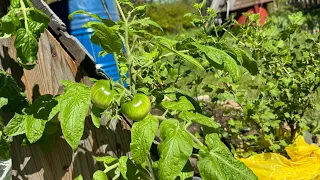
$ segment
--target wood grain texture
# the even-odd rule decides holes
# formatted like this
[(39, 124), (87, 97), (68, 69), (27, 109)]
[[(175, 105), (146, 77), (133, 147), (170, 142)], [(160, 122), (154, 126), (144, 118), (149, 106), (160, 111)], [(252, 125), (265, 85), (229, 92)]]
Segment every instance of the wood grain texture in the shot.
[[(53, 151), (45, 155), (37, 144), (25, 147), (21, 147), (17, 138), (14, 138), (12, 146), (13, 179), (52, 180), (64, 179), (69, 180), (73, 179), (80, 174), (86, 179), (92, 179), (92, 175), (96, 169), (102, 168), (100, 164), (95, 163), (93, 156), (113, 155), (114, 156), (129, 155), (130, 132), (126, 130), (122, 130), (120, 123), (116, 124), (114, 130), (104, 128), (104, 126), (99, 129), (95, 129), (89, 117), (85, 122), (85, 130), (79, 148), (74, 152), (63, 138), (60, 130), (60, 136), (55, 143)], [(86, 71), (80, 66), (68, 54), (47, 30), (41, 37), (39, 44), (38, 59), (36, 67), (31, 70), (23, 70), (15, 61), (16, 58), (13, 38), (0, 40), (0, 68), (5, 70), (11, 74), (25, 92), (29, 100), (36, 99), (39, 95), (48, 94), (59, 94), (63, 92), (63, 85), (59, 82), (63, 79), (84, 83), (90, 85), (91, 83)]]

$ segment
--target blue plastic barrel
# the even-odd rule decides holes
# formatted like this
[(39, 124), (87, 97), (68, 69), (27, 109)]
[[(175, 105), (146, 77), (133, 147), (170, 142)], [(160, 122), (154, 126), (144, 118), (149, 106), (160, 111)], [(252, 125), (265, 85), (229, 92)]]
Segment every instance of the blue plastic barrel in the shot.
[[(116, 81), (119, 79), (118, 72), (116, 67), (114, 58), (112, 54), (109, 54), (104, 57), (98, 57), (98, 53), (102, 50), (99, 46), (94, 44), (89, 40), (93, 32), (92, 29), (82, 28), (82, 25), (89, 21), (95, 20), (94, 18), (84, 15), (75, 15), (69, 25), (69, 32), (79, 40), (93, 57), (96, 62), (97, 66), (104, 70), (109, 77)], [(69, 14), (77, 10), (82, 10), (99, 15), (102, 19), (108, 19), (108, 15), (107, 15), (101, 2), (101, 0), (68, 0), (68, 6)], [(117, 7), (114, 0), (104, 0), (113, 21), (118, 21), (119, 17)]]

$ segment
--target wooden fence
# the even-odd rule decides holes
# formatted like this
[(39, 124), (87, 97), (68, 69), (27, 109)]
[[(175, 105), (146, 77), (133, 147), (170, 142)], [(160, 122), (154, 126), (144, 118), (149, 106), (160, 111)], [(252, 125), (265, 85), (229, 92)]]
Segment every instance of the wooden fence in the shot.
[[(12, 146), (13, 179), (56, 180), (63, 179), (72, 180), (80, 174), (86, 179), (92, 179), (92, 175), (99, 167), (94, 160), (94, 156), (110, 154), (114, 156), (129, 155), (130, 132), (122, 129), (119, 123), (114, 130), (103, 128), (98, 129), (94, 128), (91, 120), (87, 118), (85, 124), (85, 130), (80, 144), (77, 150), (73, 151), (63, 138), (61, 132), (59, 137), (55, 144), (53, 151), (48, 154), (44, 154), (40, 149), (39, 145), (35, 144), (30, 146), (24, 147), (20, 146), (18, 138), (14, 138)], [(0, 68), (10, 73), (27, 95), (28, 99), (31, 100), (40, 95), (47, 94), (59, 94), (63, 92), (63, 87), (60, 81), (64, 79), (80, 82), (90, 85), (90, 83), (87, 71), (88, 67), (82, 66), (80, 60), (72, 58), (69, 54), (51, 34), (48, 30), (44, 32), (40, 39), (37, 64), (35, 68), (31, 70), (24, 70), (15, 62), (16, 56), (14, 45), (14, 38), (4, 39), (0, 39)]]

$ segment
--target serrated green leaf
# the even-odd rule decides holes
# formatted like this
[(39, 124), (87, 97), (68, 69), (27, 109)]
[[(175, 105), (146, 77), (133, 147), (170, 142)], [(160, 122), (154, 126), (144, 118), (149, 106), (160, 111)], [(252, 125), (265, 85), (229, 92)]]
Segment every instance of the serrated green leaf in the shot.
[(45, 28), (44, 24), (34, 21), (33, 22), (30, 18), (28, 21), (29, 24), (28, 25), (30, 29), (30, 30), (34, 35), (35, 38), (40, 38), (41, 32), (43, 32)]
[(109, 27), (102, 23), (93, 23), (95, 24), (91, 24), (91, 28), (95, 31), (94, 32), (91, 37), (91, 41), (95, 44), (100, 45), (102, 49), (111, 54), (116, 53), (121, 54), (122, 44), (117, 35), (117, 32), (113, 29)]
[[(204, 68), (199, 61), (195, 59), (191, 56), (188, 55), (175, 50), (166, 44), (162, 42), (158, 42), (158, 44), (167, 50), (175, 54), (181, 58), (188, 61), (190, 63), (194, 65), (200, 69), (202, 70), (206, 70)], [(165, 41), (164, 40), (162, 40), (166, 38), (161, 38), (161, 41)]]
[(195, 42), (192, 44), (205, 53), (208, 58), (209, 58), (210, 62), (216, 63), (220, 65), (223, 65), (223, 69), (229, 73), (234, 81), (238, 81), (240, 78), (241, 77), (240, 70), (235, 60), (229, 55), (225, 52), (221, 50), (211, 46), (205, 46)]
[(97, 171), (93, 174), (93, 180), (108, 180), (108, 178), (106, 174), (107, 173), (102, 172), (104, 171), (99, 170)]
[(243, 163), (234, 158), (229, 150), (220, 140), (219, 136), (216, 134), (210, 134), (205, 137), (205, 142), (207, 146), (200, 149), (199, 157), (198, 166), (200, 173), (203, 180), (219, 179), (224, 180), (232, 179), (243, 180), (256, 180), (258, 179), (252, 171)]
[(78, 10), (76, 11), (75, 11), (68, 15), (69, 20), (73, 20), (73, 16), (78, 14), (82, 15), (86, 15), (94, 18), (97, 20), (102, 22), (104, 20), (97, 15), (92, 13), (90, 13), (84, 10)]
[(66, 86), (65, 93), (60, 96), (60, 121), (63, 135), (70, 146), (74, 149), (76, 149), (80, 141), (83, 134), (84, 128), (84, 122), (90, 106), (91, 102), (90, 92), (90, 88), (84, 84), (71, 82), (72, 81), (61, 81)]
[(25, 132), (25, 123), (26, 115), (15, 113), (14, 117), (11, 119), (4, 129), (4, 131), (5, 135), (10, 136), (15, 136), (26, 133)]
[(241, 49), (238, 50), (241, 52), (241, 53), (243, 61), (242, 66), (246, 68), (252, 75), (256, 75), (259, 71), (257, 64), (257, 62), (245, 51)]
[(15, 48), (21, 48), (22, 52), (22, 53), (24, 57), (21, 58), (21, 62), (24, 64), (30, 64), (34, 63), (34, 62), (37, 57), (38, 47), (38, 43), (36, 38), (30, 31), (26, 31), (26, 29), (21, 28), (17, 30), (15, 42), (14, 44)]
[(178, 102), (165, 101), (161, 103), (166, 109), (173, 110), (183, 111), (194, 110), (194, 106), (193, 105), (185, 96), (182, 96), (180, 97)]
[(55, 97), (53, 101), (55, 101), (57, 103), (52, 109), (49, 115), (48, 119), (49, 121), (55, 117), (60, 111), (60, 95), (59, 95)]
[(127, 180), (133, 180), (137, 179), (136, 172), (137, 174), (137, 169), (135, 165), (128, 157), (124, 156), (123, 156), (119, 158), (120, 171), (123, 178)]
[(29, 14), (28, 21), (28, 25), (29, 29), (37, 39), (39, 39), (42, 32), (44, 32), (45, 28), (47, 28), (50, 21), (49, 17), (41, 11), (38, 10), (34, 8), (31, 8), (31, 10)]
[(35, 118), (31, 115), (27, 115), (25, 121), (25, 132), (29, 142), (32, 143), (36, 142), (38, 140), (42, 137), (46, 122), (45, 120)]
[(210, 60), (220, 65), (222, 65), (224, 61), (225, 58), (230, 56), (221, 50), (211, 46), (208, 46), (202, 45), (198, 43), (195, 42), (191, 44), (197, 47), (197, 48), (206, 54), (206, 55), (209, 59)]
[(139, 25), (139, 26), (146, 27), (153, 26), (161, 30), (162, 31), (163, 31), (162, 27), (158, 24), (152, 20), (148, 17), (143, 19), (138, 19), (133, 21), (128, 25), (132, 26)]
[(193, 142), (191, 137), (185, 130), (184, 128), (179, 126), (179, 121), (174, 119), (169, 119), (162, 122), (160, 126), (160, 136), (163, 140), (158, 147), (160, 152), (159, 169), (159, 176), (160, 180), (175, 179), (183, 169), (187, 162), (189, 157), (192, 153), (193, 145), (192, 147)]
[(145, 162), (148, 155), (150, 151), (150, 148), (155, 137), (158, 129), (159, 124), (158, 119), (152, 116), (153, 115), (149, 115), (146, 117), (141, 121), (134, 123), (132, 127), (131, 134), (131, 141), (130, 148), (132, 153), (132, 157), (136, 163), (141, 164)]
[(105, 164), (109, 164), (108, 165), (113, 163), (117, 161), (118, 159), (114, 157), (110, 156), (105, 156), (103, 157), (94, 157), (95, 160), (99, 162), (104, 162)]
[(103, 114), (104, 110), (99, 108), (94, 105), (92, 105), (91, 116), (92, 121), (95, 126), (95, 127), (99, 128), (100, 127), (102, 112)]
[(45, 127), (47, 121), (51, 120), (50, 114), (53, 109), (58, 103), (54, 98), (52, 95), (48, 94), (49, 95), (45, 95), (41, 96), (35, 100), (31, 106), (26, 110), (26, 118), (25, 125), (26, 135), (30, 143), (34, 143), (35, 142), (41, 138), (44, 131)]
[(43, 12), (33, 7), (32, 7), (29, 16), (30, 14), (30, 17), (32, 20), (37, 22), (43, 24), (43, 25), (45, 29), (48, 25), (50, 21), (50, 18)]
[(191, 121), (196, 122), (203, 125), (214, 128), (219, 128), (220, 126), (216, 121), (215, 123), (214, 119), (208, 117), (198, 113), (194, 113), (186, 111), (183, 111), (179, 116), (180, 118), (190, 122)]
[(233, 82), (234, 80), (235, 82), (240, 80), (241, 76), (240, 70), (235, 60), (231, 58), (227, 58), (225, 59), (224, 60), (224, 70), (228, 72), (232, 78)]

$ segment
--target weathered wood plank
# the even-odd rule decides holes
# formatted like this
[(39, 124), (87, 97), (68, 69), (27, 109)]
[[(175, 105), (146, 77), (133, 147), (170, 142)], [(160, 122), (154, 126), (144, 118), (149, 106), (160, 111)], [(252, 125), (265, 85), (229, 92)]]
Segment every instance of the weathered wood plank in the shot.
[[(44, 154), (36, 144), (28, 147), (21, 147), (17, 138), (14, 138), (12, 146), (13, 179), (37, 179), (54, 180), (63, 179), (70, 180), (82, 173), (84, 179), (92, 179), (92, 175), (99, 167), (94, 161), (93, 156), (110, 154), (116, 156), (129, 155), (130, 132), (122, 129), (119, 122), (115, 131), (102, 127), (99, 129), (94, 128), (90, 118), (87, 118), (85, 124), (85, 131), (78, 149), (74, 152), (63, 138), (60, 131), (60, 136), (56, 142), (54, 150), (48, 154)], [(65, 79), (80, 82), (90, 85), (89, 77), (83, 67), (78, 65), (74, 59), (61, 47), (59, 42), (47, 31), (41, 37), (39, 46), (37, 66), (31, 70), (24, 70), (13, 60), (16, 59), (13, 43), (14, 39), (0, 39), (0, 68), (12, 74), (19, 85), (26, 93), (29, 101), (43, 94), (58, 94), (62, 92), (63, 88), (60, 80)]]

